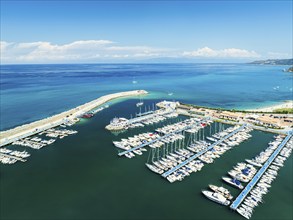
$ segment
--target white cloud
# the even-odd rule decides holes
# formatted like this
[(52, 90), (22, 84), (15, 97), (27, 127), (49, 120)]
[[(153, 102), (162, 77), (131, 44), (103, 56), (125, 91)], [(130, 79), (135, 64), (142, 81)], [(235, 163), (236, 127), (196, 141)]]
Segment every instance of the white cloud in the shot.
[(268, 52), (267, 55), (268, 58), (271, 59), (288, 59), (292, 58), (292, 54), (287, 53), (273, 52)]
[(41, 41), (25, 43), (13, 43), (1, 41), (1, 63), (40, 63), (63, 62), (79, 62), (94, 61), (106, 59), (106, 60), (113, 59), (141, 58), (148, 57), (167, 56), (167, 52), (169, 49), (154, 48), (146, 46), (122, 46), (114, 45), (117, 43), (107, 40), (84, 40), (82, 41), (75, 41), (71, 43), (59, 45)]
[(9, 43), (4, 41), (0, 41), (0, 49), (1, 53), (5, 51), (7, 48), (8, 47), (12, 44), (14, 43)]
[(2, 41), (0, 42), (1, 50), (1, 63), (46, 63), (79, 62), (94, 62), (112, 60), (134, 60), (163, 57), (190, 58), (239, 58), (256, 58), (261, 56), (254, 51), (249, 51), (244, 49), (228, 48), (229, 49), (216, 50), (206, 47), (201, 48), (194, 51), (184, 51), (176, 49), (166, 48), (156, 48), (148, 46), (134, 46), (120, 45), (115, 42), (107, 40), (80, 40), (65, 44), (54, 44), (50, 42), (41, 41), (33, 42), (21, 42), (19, 43)]
[(183, 56), (191, 57), (214, 58), (256, 58), (261, 56), (254, 51), (250, 51), (243, 49), (231, 48), (219, 50), (215, 50), (208, 47), (203, 47), (205, 48), (200, 48), (194, 51), (187, 51), (183, 52)]

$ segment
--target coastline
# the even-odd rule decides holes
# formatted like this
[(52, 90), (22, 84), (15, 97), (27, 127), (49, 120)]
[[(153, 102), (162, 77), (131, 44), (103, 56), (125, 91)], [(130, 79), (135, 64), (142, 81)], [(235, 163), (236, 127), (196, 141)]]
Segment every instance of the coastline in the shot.
[(273, 105), (266, 107), (257, 108), (253, 109), (248, 109), (244, 111), (259, 112), (273, 112), (278, 109), (289, 108), (293, 109), (293, 100), (287, 100), (282, 103)]
[(114, 99), (121, 98), (129, 96), (136, 96), (141, 95), (148, 94), (148, 92), (144, 90), (135, 90), (129, 91), (105, 95), (98, 98), (94, 100), (64, 112), (55, 115), (50, 117), (26, 124), (4, 131), (0, 131), (0, 147), (11, 143), (17, 139), (24, 138), (31, 135), (38, 133), (42, 131), (62, 124), (67, 120), (71, 120), (86, 112), (91, 110), (109, 101)]

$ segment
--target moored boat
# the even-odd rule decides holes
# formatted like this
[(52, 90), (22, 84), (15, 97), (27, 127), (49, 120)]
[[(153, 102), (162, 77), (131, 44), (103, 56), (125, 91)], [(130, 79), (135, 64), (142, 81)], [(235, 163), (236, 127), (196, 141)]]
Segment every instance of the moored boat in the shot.
[(234, 178), (234, 179), (227, 177), (222, 177), (223, 180), (231, 185), (236, 187), (240, 189), (243, 189), (244, 188), (240, 181)]
[(222, 194), (216, 192), (206, 191), (208, 190), (203, 190), (202, 193), (209, 199), (222, 205), (228, 206), (230, 203), (231, 202), (222, 195)]
[(233, 197), (228, 189), (224, 188), (225, 187), (220, 187), (210, 184), (209, 187), (215, 192), (221, 193), (224, 197), (230, 200), (234, 198)]

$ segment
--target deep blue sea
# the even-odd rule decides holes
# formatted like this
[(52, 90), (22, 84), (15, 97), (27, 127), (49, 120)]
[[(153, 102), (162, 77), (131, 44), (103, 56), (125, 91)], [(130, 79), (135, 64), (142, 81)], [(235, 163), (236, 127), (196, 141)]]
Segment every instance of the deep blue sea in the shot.
[[(285, 100), (292, 99), (292, 74), (283, 72), (284, 66), (267, 66), (244, 64), (74, 64), (66, 64), (62, 65), (1, 65), (1, 131), (58, 113), (97, 98), (102, 95), (121, 91), (137, 89), (144, 89), (150, 92), (148, 99), (172, 99), (194, 104), (218, 107), (244, 109), (270, 105)], [(173, 92), (172, 96), (168, 95)]]

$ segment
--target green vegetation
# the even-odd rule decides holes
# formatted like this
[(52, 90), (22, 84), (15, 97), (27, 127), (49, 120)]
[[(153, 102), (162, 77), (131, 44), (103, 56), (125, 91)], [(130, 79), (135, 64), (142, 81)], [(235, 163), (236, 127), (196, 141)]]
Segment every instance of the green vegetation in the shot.
[(288, 114), (292, 114), (293, 112), (293, 108), (282, 108), (274, 110), (274, 113)]

